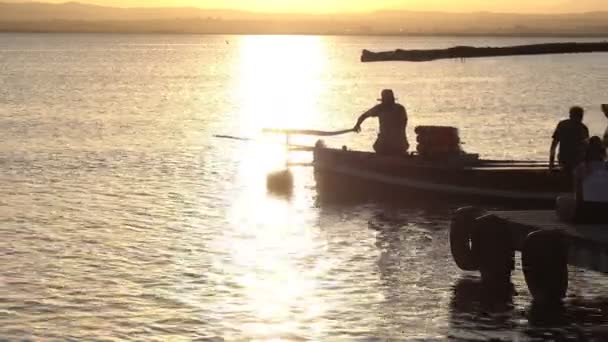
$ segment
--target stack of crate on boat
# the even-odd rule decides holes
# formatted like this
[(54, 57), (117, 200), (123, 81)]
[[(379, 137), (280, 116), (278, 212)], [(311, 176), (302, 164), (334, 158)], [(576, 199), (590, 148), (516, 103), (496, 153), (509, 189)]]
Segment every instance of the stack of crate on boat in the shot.
[(440, 126), (418, 126), (415, 130), (417, 137), (417, 152), (421, 157), (430, 158), (442, 158), (461, 155), (462, 154), (461, 143), (458, 129), (454, 127)]

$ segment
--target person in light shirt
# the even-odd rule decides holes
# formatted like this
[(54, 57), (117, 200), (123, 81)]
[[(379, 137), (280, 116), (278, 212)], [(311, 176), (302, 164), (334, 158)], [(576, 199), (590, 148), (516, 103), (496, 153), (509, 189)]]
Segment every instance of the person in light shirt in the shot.
[(575, 190), (574, 194), (559, 197), (557, 203), (557, 211), (560, 218), (566, 221), (572, 221), (580, 223), (608, 223), (608, 187), (608, 165), (606, 162), (606, 150), (599, 136), (593, 136), (589, 140), (584, 162), (580, 163), (576, 168), (574, 172), (575, 184)]

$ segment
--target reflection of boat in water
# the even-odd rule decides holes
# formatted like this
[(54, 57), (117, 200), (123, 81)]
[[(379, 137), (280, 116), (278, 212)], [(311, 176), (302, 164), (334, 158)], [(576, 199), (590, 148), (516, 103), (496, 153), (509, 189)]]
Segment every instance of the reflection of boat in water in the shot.
[(513, 300), (513, 294), (506, 297), (497, 296), (493, 291), (486, 288), (481, 280), (464, 277), (455, 282), (453, 288), (453, 294), (450, 301), (449, 334), (454, 340), (473, 340), (469, 337), (474, 336), (476, 340), (495, 340), (499, 341), (508, 340), (518, 340), (559, 341), (606, 341), (608, 337), (608, 327), (604, 325), (608, 318), (606, 310), (608, 303), (605, 298), (594, 298), (574, 297), (564, 301), (552, 303), (533, 301), (524, 309)]
[(394, 156), (384, 156), (374, 153), (327, 148), (319, 143), (314, 150), (314, 164), (317, 187), (320, 192), (339, 193), (363, 193), (386, 196), (390, 199), (407, 196), (429, 199), (459, 198), (485, 201), (489, 200), (501, 203), (533, 205), (545, 206), (552, 205), (559, 193), (568, 191), (567, 179), (560, 174), (548, 173), (545, 165), (533, 162), (488, 160), (466, 157), (438, 159), (429, 159), (414, 155)]

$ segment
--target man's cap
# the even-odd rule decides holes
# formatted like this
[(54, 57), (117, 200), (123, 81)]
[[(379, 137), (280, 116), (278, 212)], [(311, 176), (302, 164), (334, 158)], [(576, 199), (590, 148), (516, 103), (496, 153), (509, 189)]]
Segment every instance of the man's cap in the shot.
[(396, 99), (394, 95), (394, 93), (392, 89), (385, 89), (381, 91), (381, 98), (378, 99), (378, 101), (395, 101)]

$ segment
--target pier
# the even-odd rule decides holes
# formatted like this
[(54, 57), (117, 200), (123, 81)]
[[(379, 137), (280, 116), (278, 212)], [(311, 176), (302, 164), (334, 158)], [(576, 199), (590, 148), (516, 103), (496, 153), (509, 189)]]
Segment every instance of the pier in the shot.
[(541, 301), (555, 301), (565, 297), (568, 285), (568, 265), (604, 273), (608, 273), (608, 224), (574, 224), (560, 221), (554, 211), (485, 211), (477, 208), (467, 207), (458, 210), (452, 220), (450, 231), (450, 246), (454, 260), (461, 269), (467, 271), (479, 271), (484, 282), (494, 285), (509, 283), (514, 264), (515, 251), (521, 252), (523, 270), (528, 288), (534, 299)]

